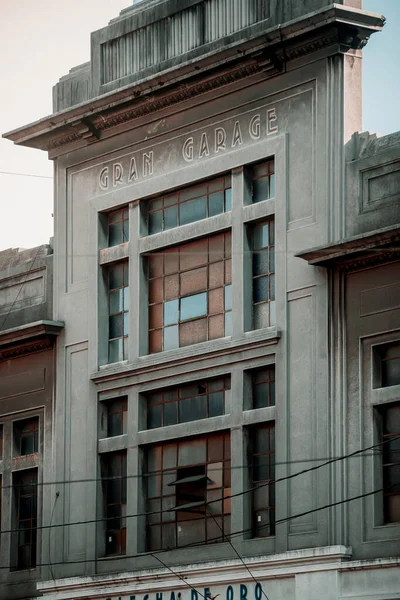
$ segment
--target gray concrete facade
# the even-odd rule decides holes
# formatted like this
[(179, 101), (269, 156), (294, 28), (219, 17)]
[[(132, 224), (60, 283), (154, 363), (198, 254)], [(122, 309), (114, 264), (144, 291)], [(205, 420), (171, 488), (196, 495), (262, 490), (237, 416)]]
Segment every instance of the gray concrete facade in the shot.
[[(346, 459), (322, 467), (325, 461), (373, 445), (372, 395), (358, 389), (359, 340), (371, 332), (362, 317), (358, 320), (346, 312), (369, 286), (369, 274), (344, 273), (319, 257), (349, 238), (399, 226), (396, 179), (399, 145), (397, 136), (376, 141), (361, 131), (361, 50), (371, 34), (382, 29), (383, 17), (362, 11), (358, 0), (333, 5), (324, 0), (266, 3), (213, 0), (145, 1), (123, 11), (109, 26), (92, 34), (92, 61), (73, 70), (54, 89), (54, 115), (6, 135), (16, 143), (46, 150), (55, 163), (54, 318), (66, 323), (57, 343), (57, 376), (53, 481), (60, 482), (49, 489), (50, 542), (42, 546), (42, 581), (37, 588), (48, 599), (132, 598), (174, 591), (186, 600), (193, 591), (210, 587), (213, 595), (261, 600), (259, 589), (238, 556), (242, 557), (271, 600), (314, 598), (397, 598), (400, 525), (373, 525), (370, 497), (350, 502), (350, 498), (370, 492), (369, 459)], [(163, 551), (158, 557), (146, 547), (145, 457), (152, 445), (229, 431), (232, 465), (231, 544), (226, 542)], [(152, 255), (227, 232), (232, 234), (232, 335), (150, 354), (147, 265)], [(151, 429), (145, 421), (146, 399), (151, 392), (222, 376), (231, 378), (223, 415)], [(230, 175), (232, 202), (230, 211), (149, 235), (147, 207), (150, 200), (222, 175)], [(275, 535), (251, 537), (248, 451), (254, 425), (275, 423), (276, 483)], [(274, 217), (276, 290), (273, 316), (268, 325), (253, 330), (251, 227)], [(126, 553), (107, 557), (104, 546), (104, 503), (101, 466), (105, 455), (127, 452)], [(109, 291), (105, 273), (128, 260), (130, 306), (125, 360), (110, 364), (108, 354)], [(251, 409), (251, 370), (275, 364), (276, 405)], [(268, 159), (274, 160), (275, 194), (262, 202), (251, 203), (251, 167)], [(121, 435), (107, 437), (102, 423), (108, 400), (127, 398), (127, 427)], [(108, 248), (107, 213), (122, 207), (129, 209), (129, 241)], [(395, 263), (378, 269), (384, 289), (398, 272)], [(382, 332), (385, 323), (374, 317), (374, 332)], [(393, 319), (388, 340), (400, 325)], [(369, 358), (362, 368), (368, 382)], [(315, 264), (308, 249), (317, 247)]]

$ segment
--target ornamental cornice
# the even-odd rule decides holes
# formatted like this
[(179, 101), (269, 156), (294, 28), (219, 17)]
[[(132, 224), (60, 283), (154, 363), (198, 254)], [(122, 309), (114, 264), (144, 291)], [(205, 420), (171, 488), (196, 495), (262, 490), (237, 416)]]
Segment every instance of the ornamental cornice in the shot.
[(19, 345), (9, 347), (4, 349), (0, 349), (0, 361), (2, 361), (21, 357), (26, 355), (35, 353), (47, 350), (52, 348), (52, 342), (50, 338), (45, 337)]
[(349, 260), (336, 263), (339, 270), (345, 273), (351, 273), (357, 271), (398, 261), (400, 261), (400, 246), (399, 249), (381, 249), (375, 252), (367, 254), (358, 258), (353, 258)]

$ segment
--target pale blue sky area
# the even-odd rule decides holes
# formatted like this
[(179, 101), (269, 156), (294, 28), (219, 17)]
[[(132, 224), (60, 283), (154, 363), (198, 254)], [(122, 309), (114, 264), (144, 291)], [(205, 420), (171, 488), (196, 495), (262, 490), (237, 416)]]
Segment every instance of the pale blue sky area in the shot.
[(400, 0), (363, 0), (363, 6), (364, 10), (382, 14), (386, 17), (386, 23), (382, 32), (373, 34), (363, 52), (363, 129), (383, 134), (387, 134), (395, 131), (400, 130)]

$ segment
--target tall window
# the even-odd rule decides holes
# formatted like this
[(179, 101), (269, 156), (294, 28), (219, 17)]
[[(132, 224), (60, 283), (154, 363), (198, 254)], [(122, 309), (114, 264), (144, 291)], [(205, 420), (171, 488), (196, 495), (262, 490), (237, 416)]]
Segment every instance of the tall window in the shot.
[(111, 247), (129, 241), (129, 211), (128, 207), (127, 207), (108, 213), (108, 246)]
[(152, 393), (147, 396), (147, 428), (151, 429), (199, 419), (203, 419), (224, 414), (225, 410), (225, 390), (230, 389), (230, 377), (223, 377), (215, 379), (193, 383)]
[(275, 489), (274, 485), (275, 475), (275, 423), (269, 423), (252, 427), (250, 431), (251, 445), (251, 458), (250, 462), (252, 469), (252, 487), (261, 486), (253, 491), (252, 517), (253, 531), (253, 537), (265, 537), (275, 535)]
[(230, 176), (224, 176), (217, 179), (188, 188), (183, 189), (155, 199), (148, 201), (147, 205), (148, 223), (148, 233), (153, 234), (179, 226), (190, 223), (223, 213), (231, 210), (231, 180)]
[(126, 451), (101, 455), (102, 471), (104, 502), (105, 532), (105, 549), (106, 555), (118, 555), (125, 554), (126, 550), (126, 504), (127, 500), (126, 485)]
[(275, 183), (274, 164), (274, 160), (269, 160), (252, 167), (252, 202), (255, 203), (275, 197)]
[(400, 437), (400, 402), (389, 404), (381, 408), (382, 422), (382, 441), (386, 442), (382, 447), (383, 478), (384, 500), (384, 523), (400, 523), (400, 439), (395, 439)]
[(107, 437), (112, 437), (122, 435), (127, 432), (127, 398), (118, 398), (106, 402), (107, 433)]
[(254, 225), (251, 230), (252, 240), (253, 302), (253, 328), (257, 329), (270, 326), (275, 324), (275, 251), (274, 228), (274, 219), (268, 219), (270, 220)]
[(231, 312), (232, 308), (231, 285), (231, 234), (228, 232), (151, 254), (148, 261), (149, 297), (149, 352), (154, 353), (231, 335), (232, 323)]
[(222, 433), (188, 439), (179, 442), (160, 444), (149, 447), (147, 451), (147, 471), (145, 478), (147, 493), (147, 547), (149, 551), (161, 549), (174, 548), (193, 543), (212, 543), (224, 541), (226, 536), (230, 534), (230, 497), (231, 493), (230, 472), (230, 433)]
[(108, 353), (109, 363), (121, 361), (126, 359), (128, 354), (127, 344), (128, 336), (129, 296), (129, 276), (128, 261), (124, 261), (116, 264), (108, 268), (108, 298), (109, 320), (109, 342)]
[(3, 456), (3, 427), (0, 423), (0, 460), (2, 460)]
[(22, 471), (14, 473), (13, 478), (13, 485), (15, 501), (16, 519), (15, 545), (16, 549), (16, 563), (11, 567), (19, 570), (32, 568), (36, 566), (37, 519), (37, 469), (32, 470)]
[(23, 456), (39, 452), (38, 451), (39, 418), (35, 417), (14, 423), (15, 454), (17, 456)]
[(264, 367), (258, 369), (251, 370), (252, 390), (252, 408), (254, 409), (267, 407), (275, 405), (275, 365)]

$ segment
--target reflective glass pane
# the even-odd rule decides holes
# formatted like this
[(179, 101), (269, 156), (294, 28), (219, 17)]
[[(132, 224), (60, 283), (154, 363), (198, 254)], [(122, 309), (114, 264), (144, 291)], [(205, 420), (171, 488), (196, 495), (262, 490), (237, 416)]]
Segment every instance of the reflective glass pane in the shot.
[(157, 428), (162, 426), (162, 405), (160, 404), (155, 406), (151, 406), (148, 408), (147, 425), (149, 429), (153, 428)]
[(164, 230), (167, 230), (177, 226), (178, 224), (178, 208), (176, 205), (171, 207), (164, 210)]
[(394, 358), (387, 360), (382, 360), (382, 386), (384, 387), (398, 385), (400, 384), (400, 357), (398, 358)]
[(269, 285), (268, 287), (269, 277), (267, 276), (264, 277), (260, 277), (253, 279), (253, 300), (256, 304), (256, 302), (267, 301), (269, 298)]
[(176, 424), (178, 423), (178, 409), (177, 402), (168, 402), (164, 404), (164, 426)]
[(122, 223), (116, 223), (114, 224), (110, 224), (109, 227), (109, 238), (108, 245), (111, 247), (119, 244), (122, 243)]
[(173, 325), (175, 326), (165, 327), (163, 333), (164, 347), (164, 351), (175, 348), (179, 348), (179, 334), (178, 325)]
[(118, 264), (111, 267), (109, 269), (109, 289), (112, 289), (122, 287), (123, 281), (123, 269), (122, 264)]
[(121, 339), (116, 339), (118, 340), (113, 340), (109, 342), (109, 363), (111, 363), (118, 362), (123, 360), (123, 340)]
[(260, 275), (268, 273), (268, 249), (260, 251), (255, 251), (253, 255), (253, 275)]
[(117, 436), (122, 434), (122, 412), (113, 412), (108, 415), (108, 426), (107, 435), (108, 437)]
[(269, 387), (267, 382), (255, 385), (253, 389), (253, 404), (254, 404), (253, 408), (260, 408), (269, 406)]
[(162, 231), (162, 212), (163, 211), (159, 210), (153, 213), (149, 213), (148, 218), (149, 216), (148, 229), (148, 233), (151, 234), (157, 233)]
[(260, 248), (267, 247), (269, 238), (268, 233), (268, 223), (257, 225), (253, 230), (253, 246), (255, 249)]
[(225, 211), (231, 211), (232, 209), (232, 192), (231, 188), (229, 188), (225, 190)]
[(124, 316), (123, 320), (124, 322), (123, 329), (123, 333), (124, 335), (128, 335), (129, 319), (129, 313), (127, 312), (125, 312), (123, 316)]
[(208, 400), (208, 417), (212, 417), (224, 414), (223, 413), (223, 404), (224, 392), (220, 391), (221, 392), (216, 392), (209, 395)]
[(231, 310), (232, 308), (232, 285), (228, 285), (224, 287), (224, 295), (225, 311)]
[(188, 201), (181, 204), (179, 209), (180, 219), (180, 225), (182, 225), (197, 221), (206, 218), (206, 197), (204, 196), (194, 200)]
[(275, 247), (271, 247), (269, 250), (269, 268), (270, 272), (275, 272)]
[(220, 214), (224, 211), (224, 193), (222, 190), (220, 191), (209, 194), (208, 199), (208, 216), (212, 216)]
[(225, 330), (224, 334), (226, 338), (226, 336), (231, 336), (232, 334), (232, 312), (230, 311), (231, 312), (226, 312), (224, 316), (224, 322)]
[(207, 292), (202, 292), (204, 293), (197, 294), (180, 299), (180, 319), (181, 321), (205, 315), (207, 314)]
[(259, 202), (269, 198), (268, 189), (268, 177), (264, 177), (264, 178), (253, 180), (253, 196), (252, 194), (253, 203)]
[(274, 198), (275, 196), (275, 174), (271, 174), (270, 177), (270, 198)]
[(275, 275), (273, 274), (271, 275), (270, 276), (270, 298), (271, 300), (275, 300)]
[(129, 291), (129, 287), (125, 287), (123, 291), (124, 309), (125, 310), (129, 310), (129, 302), (130, 298)]
[(26, 434), (21, 437), (21, 455), (25, 455), (32, 454), (34, 451), (34, 439), (33, 434)]
[(123, 222), (123, 242), (125, 242), (129, 241), (129, 221), (127, 220)]
[(123, 310), (122, 299), (122, 289), (116, 289), (118, 290), (114, 290), (109, 293), (109, 313), (112, 314), (120, 312)]
[(164, 302), (164, 327), (169, 325), (178, 323), (178, 318), (179, 300), (175, 299), (170, 301)]
[(118, 314), (110, 317), (109, 318), (109, 338), (111, 339), (115, 338), (120, 337), (123, 335), (123, 321), (122, 314)]

